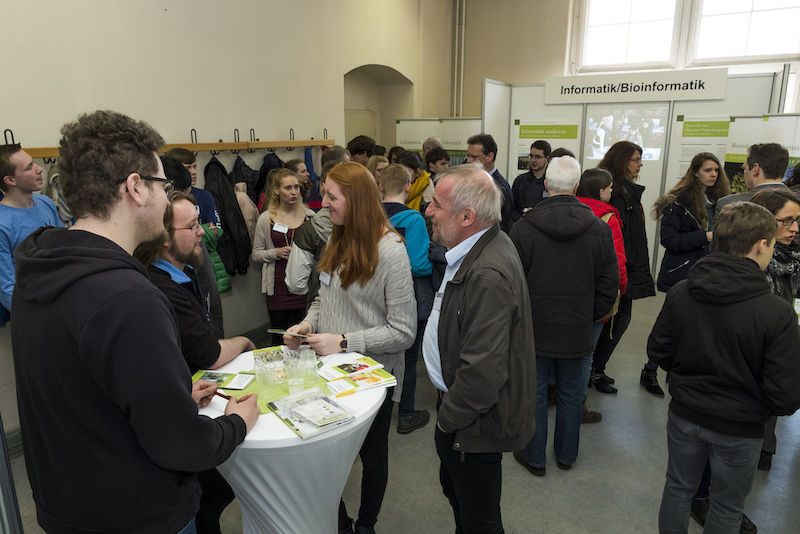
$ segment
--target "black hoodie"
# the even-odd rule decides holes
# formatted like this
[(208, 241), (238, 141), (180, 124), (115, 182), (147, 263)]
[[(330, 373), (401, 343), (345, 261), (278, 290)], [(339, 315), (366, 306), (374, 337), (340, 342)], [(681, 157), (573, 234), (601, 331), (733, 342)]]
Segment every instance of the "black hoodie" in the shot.
[(800, 331), (797, 317), (791, 305), (771, 293), (763, 272), (753, 260), (716, 252), (697, 261), (689, 271), (687, 280), (681, 281), (670, 290), (648, 340), (648, 357), (671, 373), (670, 390), (672, 397), (670, 407), (677, 415), (716, 432), (737, 437), (763, 438), (764, 424), (771, 415), (790, 415), (800, 407)]
[(44, 227), (31, 234), (16, 250), (17, 283), (13, 298), (15, 318), (12, 324), (12, 337), (22, 435), (27, 469), (36, 504), (39, 524), (48, 532), (178, 532), (197, 512), (200, 491), (194, 472), (214, 467), (226, 459), (246, 436), (245, 422), (237, 415), (211, 419), (198, 415), (198, 409), (191, 397), (190, 374), (181, 353), (176, 322), (166, 297), (149, 282), (141, 265), (115, 243), (89, 232)]
[(616, 298), (619, 286), (619, 268), (610, 227), (572, 195), (556, 195), (542, 200), (512, 227), (510, 236), (519, 253), (527, 279), (533, 315), (533, 324), (537, 355), (552, 358), (578, 358), (592, 353), (594, 345), (592, 332), (594, 323), (610, 311)]

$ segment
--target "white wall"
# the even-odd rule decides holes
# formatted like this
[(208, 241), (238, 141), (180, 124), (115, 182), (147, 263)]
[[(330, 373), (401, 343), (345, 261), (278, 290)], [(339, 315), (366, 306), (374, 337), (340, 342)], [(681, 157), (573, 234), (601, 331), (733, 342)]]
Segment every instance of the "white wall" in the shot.
[[(199, 142), (231, 141), (235, 127), (245, 141), (253, 127), (261, 140), (288, 139), (292, 127), (297, 139), (323, 137), (323, 127), (340, 144), (344, 144), (344, 74), (361, 65), (374, 64), (389, 66), (413, 81), (413, 95), (391, 105), (432, 116), (449, 115), (451, 0), (235, 0), (227, 3), (211, 0), (73, 0), (29, 0), (17, 2), (2, 1), (4, 28), (4, 80), (0, 111), (0, 129), (11, 128), (17, 141), (28, 147), (57, 146), (60, 127), (81, 113), (107, 107), (149, 122), (171, 143), (189, 142), (189, 129), (196, 128)], [(234, 335), (264, 323), (265, 315), (257, 266), (252, 266), (247, 276), (234, 278), (234, 291), (222, 297), (228, 335)], [(10, 344), (10, 327), (0, 328), (0, 406), (7, 431), (18, 428)], [(242, 156), (257, 169), (264, 151)], [(234, 156), (222, 153), (220, 159), (229, 169)], [(200, 169), (209, 160), (209, 153), (198, 154)], [(391, 98), (392, 88), (383, 88), (383, 94)], [(393, 135), (395, 117), (389, 119)], [(282, 159), (302, 153), (298, 150)]]

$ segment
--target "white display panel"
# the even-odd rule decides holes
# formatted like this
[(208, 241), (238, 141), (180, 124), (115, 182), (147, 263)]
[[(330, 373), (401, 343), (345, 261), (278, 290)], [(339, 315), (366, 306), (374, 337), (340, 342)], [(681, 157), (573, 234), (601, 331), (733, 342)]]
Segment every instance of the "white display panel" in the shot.
[(560, 147), (567, 148), (580, 157), (582, 131), (583, 105), (578, 104), (546, 106), (544, 102), (544, 85), (533, 85), (529, 86), (512, 86), (511, 118), (509, 134), (510, 144), (507, 166), (510, 173), (506, 176), (510, 183), (518, 176), (527, 171), (527, 161), (530, 145), (535, 141), (540, 139), (548, 141), (553, 149)]
[(483, 82), (482, 131), (492, 135), (498, 146), (495, 163), (501, 174), (510, 182), (508, 169), (509, 139), (508, 126), (510, 121), (511, 101), (511, 85), (484, 78)]

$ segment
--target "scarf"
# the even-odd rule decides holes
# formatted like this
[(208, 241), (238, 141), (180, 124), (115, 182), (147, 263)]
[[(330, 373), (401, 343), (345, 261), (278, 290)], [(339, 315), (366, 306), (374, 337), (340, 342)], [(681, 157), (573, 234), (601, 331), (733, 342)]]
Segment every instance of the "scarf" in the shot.
[[(766, 269), (767, 279), (770, 285), (772, 293), (783, 298), (794, 298), (798, 293), (800, 289), (800, 246), (794, 243), (787, 245), (777, 243), (772, 257)], [(787, 288), (792, 292), (789, 296), (784, 294)], [(788, 285), (784, 285), (783, 280), (788, 281)]]

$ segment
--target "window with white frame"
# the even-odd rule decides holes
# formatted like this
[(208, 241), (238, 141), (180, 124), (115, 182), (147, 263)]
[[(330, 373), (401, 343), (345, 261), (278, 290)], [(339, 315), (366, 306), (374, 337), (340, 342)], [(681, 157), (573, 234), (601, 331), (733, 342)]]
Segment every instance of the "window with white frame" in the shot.
[(654, 68), (681, 68), (693, 66), (771, 61), (790, 61), (800, 59), (800, 32), (797, 27), (800, 16), (800, 0), (580, 0), (572, 56), (573, 72)]

